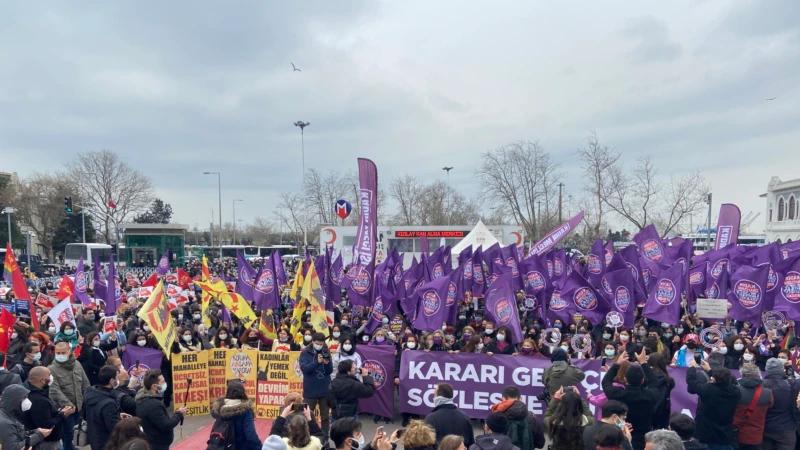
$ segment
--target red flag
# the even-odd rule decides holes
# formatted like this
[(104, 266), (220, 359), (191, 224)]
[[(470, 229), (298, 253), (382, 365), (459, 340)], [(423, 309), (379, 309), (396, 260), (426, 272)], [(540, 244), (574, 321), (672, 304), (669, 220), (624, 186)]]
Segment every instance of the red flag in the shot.
[(44, 308), (52, 308), (55, 306), (51, 298), (45, 294), (43, 293), (39, 293), (35, 301), (36, 305), (40, 306)]
[(157, 273), (156, 275), (155, 271), (142, 285), (142, 287), (155, 287), (158, 283)]
[(177, 271), (178, 281), (177, 283), (181, 288), (186, 289), (191, 282), (191, 278), (189, 276), (185, 271), (178, 267)]
[(0, 313), (0, 351), (7, 352), (8, 348), (10, 344), (10, 336), (13, 332), (13, 326), (16, 321), (15, 317), (5, 308), (1, 308), (3, 313)]
[(36, 316), (33, 301), (29, 293), (10, 245), (10, 243), (7, 243), (6, 256), (4, 264), (4, 274), (6, 279), (11, 278), (12, 285), (14, 292), (14, 298), (16, 299), (28, 301), (31, 314), (31, 325), (37, 329), (40, 327), (38, 317)]
[(108, 206), (113, 209), (116, 209), (117, 207), (117, 206), (110, 198), (108, 201)]
[(62, 299), (68, 298), (74, 295), (74, 283), (72, 279), (67, 275), (63, 275), (60, 283), (58, 292), (57, 296), (59, 300), (64, 300)]

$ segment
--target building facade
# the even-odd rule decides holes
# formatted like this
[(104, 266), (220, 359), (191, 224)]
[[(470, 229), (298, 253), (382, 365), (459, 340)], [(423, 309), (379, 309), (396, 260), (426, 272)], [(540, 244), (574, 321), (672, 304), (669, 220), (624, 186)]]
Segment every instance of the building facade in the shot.
[(766, 243), (778, 241), (782, 243), (791, 242), (800, 239), (800, 178), (784, 181), (777, 177), (772, 177), (768, 185), (766, 196)]

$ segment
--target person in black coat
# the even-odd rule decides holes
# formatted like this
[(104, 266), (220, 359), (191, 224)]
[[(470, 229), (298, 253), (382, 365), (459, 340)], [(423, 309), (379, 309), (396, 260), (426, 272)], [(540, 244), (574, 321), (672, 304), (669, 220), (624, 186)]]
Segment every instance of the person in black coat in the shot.
[(442, 383), (437, 386), (434, 399), (435, 407), (431, 413), (425, 418), (425, 423), (435, 429), (437, 442), (439, 442), (446, 436), (452, 434), (460, 436), (464, 438), (464, 446), (468, 448), (475, 442), (472, 424), (468, 416), (460, 410), (453, 402), (454, 394), (452, 386), (446, 383)]
[(83, 414), (87, 424), (87, 433), (91, 450), (103, 450), (114, 428), (121, 418), (121, 414), (114, 391), (118, 369), (114, 366), (106, 365), (99, 370), (97, 377), (99, 383), (86, 390), (84, 395)]
[(603, 379), (602, 384), (603, 391), (608, 399), (620, 401), (628, 407), (627, 419), (632, 426), (632, 447), (636, 450), (641, 450), (645, 448), (645, 434), (652, 430), (652, 418), (655, 407), (662, 395), (662, 391), (658, 388), (658, 378), (646, 362), (647, 356), (644, 350), (635, 355), (641, 366), (631, 365), (625, 372), (625, 389), (612, 385), (618, 373), (621, 363), (629, 359), (627, 352), (623, 352), (618, 359), (611, 367)]
[(686, 373), (687, 391), (691, 394), (697, 394), (700, 400), (696, 413), (696, 430), (694, 435), (702, 444), (721, 446), (730, 446), (734, 444), (734, 428), (733, 424), (735, 412), (740, 400), (741, 392), (732, 382), (732, 376), (729, 369), (722, 367), (711, 369), (706, 361), (701, 362), (704, 370), (711, 370), (711, 380), (707, 381), (697, 375), (697, 364), (693, 359)]
[(50, 369), (41, 366), (31, 369), (28, 379), (23, 385), (30, 390), (27, 398), (31, 403), (31, 408), (23, 414), (23, 422), (26, 428), (32, 430), (40, 428), (53, 430), (37, 448), (43, 450), (54, 450), (58, 448), (62, 435), (62, 425), (70, 414), (75, 412), (74, 407), (66, 407), (58, 410), (55, 405), (49, 397)]
[(4, 352), (0, 351), (0, 393), (4, 391), (7, 387), (14, 384), (21, 385), (22, 383), (21, 377), (18, 374), (7, 371), (4, 366), (6, 360), (6, 356)]
[(181, 420), (186, 413), (186, 407), (182, 407), (176, 410), (172, 416), (168, 415), (166, 406), (164, 405), (163, 396), (167, 389), (167, 384), (161, 371), (157, 369), (147, 371), (144, 377), (144, 387), (136, 395), (137, 406), (135, 415), (142, 420), (142, 427), (153, 450), (168, 450), (174, 439), (174, 428), (178, 426)]
[(357, 417), (359, 409), (359, 399), (365, 398), (369, 398), (375, 395), (376, 391), (373, 378), (368, 375), (367, 369), (362, 367), (361, 372), (363, 383), (355, 376), (356, 368), (352, 360), (344, 360), (338, 364), (338, 376), (331, 382), (330, 395), (335, 399), (335, 404), (331, 406), (333, 413), (333, 419), (338, 419), (344, 417)]
[(120, 369), (117, 378), (117, 386), (114, 390), (119, 405), (122, 412), (134, 416), (136, 415), (136, 407), (137, 407), (135, 399), (136, 393), (135, 389), (138, 378), (136, 377), (131, 378), (128, 372), (124, 369)]
[(91, 386), (98, 384), (98, 373), (101, 367), (105, 366), (108, 358), (108, 351), (117, 348), (117, 343), (116, 336), (113, 332), (108, 344), (101, 343), (99, 332), (90, 332), (86, 337), (83, 344), (80, 345), (80, 353), (77, 360), (80, 362)]

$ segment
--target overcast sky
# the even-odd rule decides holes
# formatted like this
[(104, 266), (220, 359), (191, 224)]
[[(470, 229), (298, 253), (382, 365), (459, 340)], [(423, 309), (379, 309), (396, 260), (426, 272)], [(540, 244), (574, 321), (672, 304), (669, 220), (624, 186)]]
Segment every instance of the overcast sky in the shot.
[[(704, 1), (639, 2), (317, 1), (295, 2), (140, 2), (3, 2), (0, 11), (0, 170), (25, 173), (62, 168), (77, 152), (107, 148), (152, 177), (158, 195), (174, 207), (174, 221), (206, 227), (217, 204), (217, 179), (202, 175), (202, 171), (222, 171), (224, 220), (231, 221), (231, 198), (242, 198), (236, 218), (270, 217), (277, 193), (300, 188), (300, 136), (294, 120), (311, 121), (306, 131), (306, 166), (319, 169), (355, 170), (357, 156), (373, 158), (383, 181), (406, 172), (429, 178), (445, 178), (441, 166), (454, 166), (450, 182), (472, 197), (479, 189), (473, 177), (482, 152), (518, 139), (536, 139), (563, 164), (567, 194), (578, 194), (583, 185), (573, 158), (590, 130), (629, 159), (652, 154), (663, 177), (700, 167), (713, 188), (714, 202), (736, 202), (744, 213), (766, 209), (761, 198), (771, 176), (800, 178), (800, 5), (797, 0), (716, 2)], [(291, 61), (303, 72), (292, 72)], [(764, 229), (760, 219), (753, 231)]]

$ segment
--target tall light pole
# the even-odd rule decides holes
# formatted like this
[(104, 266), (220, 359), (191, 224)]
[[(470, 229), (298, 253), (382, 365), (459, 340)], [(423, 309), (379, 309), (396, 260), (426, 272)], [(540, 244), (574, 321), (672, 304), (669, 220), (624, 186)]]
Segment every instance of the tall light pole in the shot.
[(5, 207), (2, 211), (3, 214), (7, 215), (8, 233), (8, 243), (14, 245), (12, 244), (11, 221), (11, 214), (16, 213), (16, 209), (12, 207)]
[(449, 193), (450, 186), (449, 179), (449, 175), (450, 171), (454, 168), (451, 166), (446, 166), (441, 169), (447, 172), (447, 224), (449, 227), (450, 223), (450, 191)]
[(707, 197), (708, 211), (707, 235), (707, 247), (706, 251), (711, 251), (711, 225), (712, 203), (712, 193), (708, 193)]
[(564, 186), (564, 184), (560, 182), (558, 185), (559, 189), (559, 193), (558, 214), (558, 223), (561, 224), (562, 222), (562, 189)]
[(218, 210), (219, 218), (220, 234), (218, 239), (219, 243), (219, 249), (220, 251), (219, 256), (222, 261), (222, 215), (221, 206), (222, 202), (221, 197), (221, 172), (204, 172), (204, 175), (211, 175), (216, 174), (218, 177), (218, 188), (219, 212)]
[(236, 202), (241, 202), (244, 200), (240, 199), (235, 199), (232, 201), (233, 217), (233, 245), (236, 245), (236, 223), (235, 206)]
[[(89, 196), (87, 192), (86, 199), (82, 199), (84, 204), (79, 206), (81, 207), (82, 223), (82, 242), (86, 244), (85, 225), (85, 214), (86, 204)], [(93, 175), (97, 175), (96, 172), (86, 172), (83, 176)], [(83, 182), (81, 181), (80, 185), (82, 192), (84, 189)], [(117, 240), (118, 238), (118, 230), (117, 231)]]
[[(305, 173), (304, 144), (304, 128), (310, 125), (310, 122), (297, 121), (293, 124), (301, 129), (301, 147), (302, 169), (302, 181), (303, 185), (301, 191), (303, 194), (303, 201), (305, 204), (305, 197), (304, 193), (305, 185)], [(304, 250), (306, 250), (308, 246), (306, 225), (304, 222), (303, 226), (304, 234)], [(304, 216), (304, 221), (306, 219)]]

